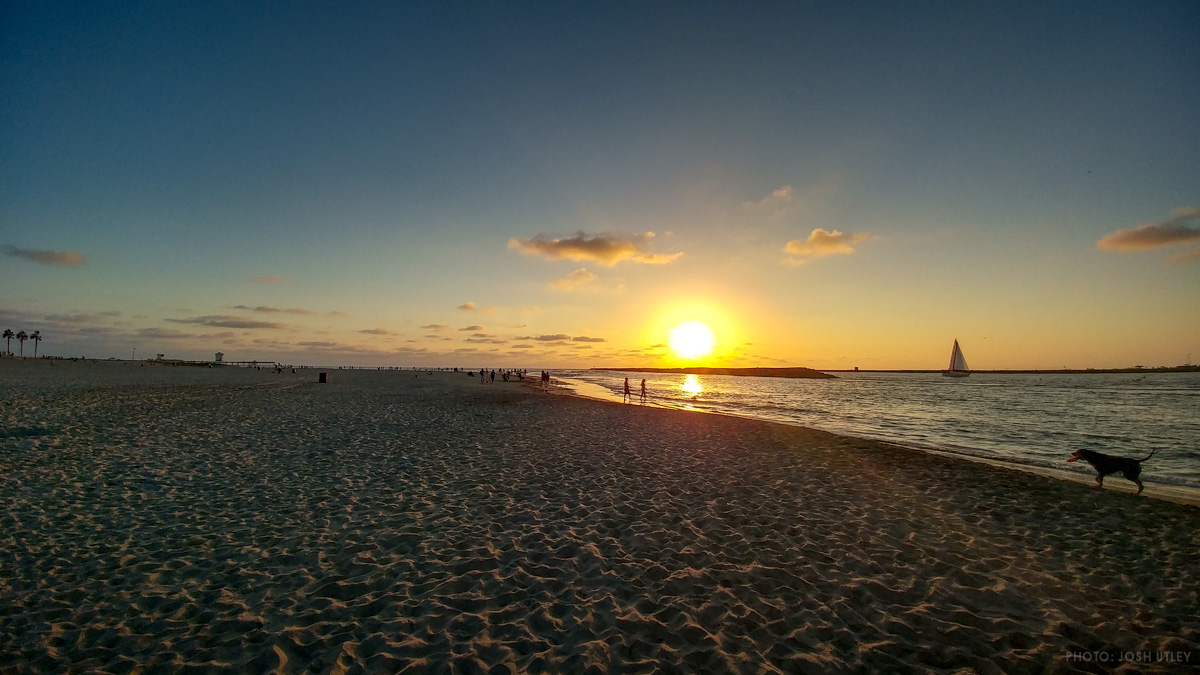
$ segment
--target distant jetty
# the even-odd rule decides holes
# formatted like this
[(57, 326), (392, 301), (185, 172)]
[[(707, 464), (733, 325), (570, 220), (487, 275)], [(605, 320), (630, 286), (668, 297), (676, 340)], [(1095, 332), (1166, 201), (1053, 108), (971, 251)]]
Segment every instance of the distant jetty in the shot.
[(591, 368), (596, 371), (611, 371), (676, 374), (719, 375), (805, 379), (837, 379), (836, 376), (809, 368), (799, 367), (775, 368), (721, 368), (699, 367), (697, 368)]

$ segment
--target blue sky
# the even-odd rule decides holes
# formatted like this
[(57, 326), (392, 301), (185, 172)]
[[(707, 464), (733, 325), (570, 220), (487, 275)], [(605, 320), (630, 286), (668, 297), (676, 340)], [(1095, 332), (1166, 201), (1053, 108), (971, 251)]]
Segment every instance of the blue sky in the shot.
[[(0, 318), (6, 328), (43, 331), (47, 353), (122, 356), (132, 347), (193, 359), (214, 353), (291, 362), (524, 366), (659, 365), (673, 356), (661, 347), (672, 322), (695, 317), (713, 324), (721, 344), (711, 358), (738, 365), (941, 367), (956, 336), (975, 368), (1174, 365), (1200, 349), (1199, 281), (1200, 144), (1200, 7), (1181, 3), (928, 3), (914, 9), (887, 3), (805, 3), (372, 4), (350, 9), (334, 3), (69, 3), (4, 5), (0, 113)], [(595, 251), (617, 241), (671, 261), (604, 260)], [(1097, 248), (1104, 236), (1146, 226), (1110, 248)], [(567, 335), (590, 341), (529, 339)]]

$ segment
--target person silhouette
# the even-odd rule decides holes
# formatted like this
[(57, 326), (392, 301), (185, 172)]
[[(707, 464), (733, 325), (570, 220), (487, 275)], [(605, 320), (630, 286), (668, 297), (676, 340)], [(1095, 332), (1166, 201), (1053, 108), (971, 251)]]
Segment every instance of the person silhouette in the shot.
[(629, 380), (628, 378), (625, 378), (624, 385), (623, 402), (625, 402), (631, 398)]
[(640, 390), (641, 398), (641, 402), (645, 403), (647, 395), (646, 380), (642, 378), (641, 383), (641, 392)]

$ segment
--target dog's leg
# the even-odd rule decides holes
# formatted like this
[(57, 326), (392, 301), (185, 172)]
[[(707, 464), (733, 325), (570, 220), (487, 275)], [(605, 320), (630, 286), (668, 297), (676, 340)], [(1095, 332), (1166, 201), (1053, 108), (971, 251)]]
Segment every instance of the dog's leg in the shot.
[(1138, 485), (1138, 489), (1135, 493), (1135, 495), (1139, 494), (1143, 491), (1144, 487), (1140, 480), (1134, 479), (1134, 482)]
[(1103, 486), (1103, 476), (1101, 475), (1096, 477), (1097, 488), (1098, 487), (1102, 488)]

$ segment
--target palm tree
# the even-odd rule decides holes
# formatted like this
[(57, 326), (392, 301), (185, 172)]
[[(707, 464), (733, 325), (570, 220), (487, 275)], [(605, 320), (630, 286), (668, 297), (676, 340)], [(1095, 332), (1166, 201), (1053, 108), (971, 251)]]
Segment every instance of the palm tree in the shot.
[(20, 349), (22, 359), (23, 357), (23, 344), (28, 338), (27, 334), (24, 330), (20, 330), (15, 336), (18, 340), (20, 344)]
[(38, 344), (43, 338), (40, 334), (40, 331), (35, 331), (28, 338), (34, 342), (34, 357), (36, 358), (37, 354)]
[(15, 338), (15, 333), (10, 329), (5, 329), (2, 335), (3, 339), (6, 339), (6, 352), (11, 355), (11, 339)]

